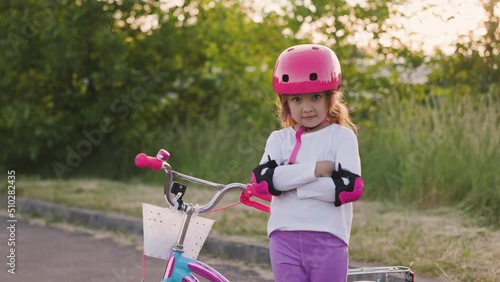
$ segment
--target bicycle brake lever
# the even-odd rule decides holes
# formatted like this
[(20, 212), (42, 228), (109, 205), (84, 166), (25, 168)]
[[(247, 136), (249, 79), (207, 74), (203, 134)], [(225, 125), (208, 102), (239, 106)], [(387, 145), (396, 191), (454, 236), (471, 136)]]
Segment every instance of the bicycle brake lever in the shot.
[(256, 196), (264, 200), (270, 201), (272, 199), (265, 197), (266, 198), (260, 197), (256, 194), (255, 194), (253, 189), (252, 184), (248, 184), (246, 189), (245, 190), (241, 192), (240, 198), (240, 202), (246, 205), (254, 208), (268, 213), (270, 212), (270, 208), (266, 205), (256, 201), (252, 200), (251, 199), (252, 196)]

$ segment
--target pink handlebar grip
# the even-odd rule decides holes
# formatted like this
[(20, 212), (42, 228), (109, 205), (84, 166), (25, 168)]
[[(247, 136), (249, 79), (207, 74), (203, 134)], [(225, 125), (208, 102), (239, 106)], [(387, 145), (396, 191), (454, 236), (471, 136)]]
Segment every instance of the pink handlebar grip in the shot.
[(136, 166), (140, 168), (144, 168), (146, 167), (150, 168), (154, 170), (159, 170), (163, 167), (163, 162), (157, 158), (148, 156), (144, 153), (141, 153), (136, 156), (135, 161)]

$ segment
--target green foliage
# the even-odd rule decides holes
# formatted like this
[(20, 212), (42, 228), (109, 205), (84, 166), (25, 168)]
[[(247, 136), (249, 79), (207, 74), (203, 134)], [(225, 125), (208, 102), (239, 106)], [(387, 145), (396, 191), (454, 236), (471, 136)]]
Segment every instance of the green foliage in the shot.
[[(261, 126), (259, 115), (272, 99), (269, 79), (276, 53), (289, 44), (287, 39), (275, 40), (282, 37), (280, 31), (267, 22), (251, 22), (237, 2), (231, 4), (215, 2), (211, 6), (205, 1), (193, 1), (163, 11), (157, 2), (125, 1), (125, 3), (96, 1), (55, 1), (47, 5), (44, 0), (3, 4), (1, 25), (8, 34), (0, 43), (5, 50), (0, 57), (4, 70), (8, 70), (0, 81), (3, 92), (1, 96), (0, 133), (9, 138), (2, 138), (1, 144), (6, 153), (2, 157), (2, 162), (24, 170), (50, 176), (65, 177), (75, 174), (101, 173), (106, 170), (108, 177), (122, 177), (128, 173), (130, 157), (137, 151), (152, 144), (161, 143), (161, 132), (169, 130), (172, 124), (187, 125), (215, 119), (221, 110), (229, 114), (225, 119), (244, 118), (255, 126)], [(150, 28), (136, 20), (144, 16), (152, 16), (158, 18), (158, 26)]]
[[(127, 34), (114, 31), (114, 11), (107, 3), (100, 1), (66, 2), (53, 2), (49, 5), (45, 5), (45, 1), (29, 1), (13, 4), (2, 12), (2, 26), (17, 23), (6, 28), (10, 36), (22, 37), (25, 41), (2, 40), (2, 44), (5, 49), (0, 59), (8, 72), (1, 79), (1, 86), (3, 90), (0, 132), (7, 137), (2, 139), (2, 146), (7, 149), (1, 160), (11, 164), (22, 165), (23, 169), (30, 169), (30, 165), (39, 169), (57, 160), (62, 160), (64, 166), (73, 168), (79, 164), (82, 158), (99, 151), (99, 145), (111, 135), (117, 138), (115, 142), (127, 138), (127, 134), (120, 131), (120, 121), (130, 116), (131, 109), (136, 107), (137, 100), (146, 100), (141, 105), (146, 118), (152, 115), (147, 112), (149, 106), (144, 88), (139, 88), (149, 77), (147, 66), (127, 59), (138, 52), (126, 39)], [(83, 132), (100, 131), (101, 140), (91, 141)], [(64, 162), (72, 150), (77, 151), (80, 158)], [(120, 9), (130, 13), (131, 5), (123, 5)]]

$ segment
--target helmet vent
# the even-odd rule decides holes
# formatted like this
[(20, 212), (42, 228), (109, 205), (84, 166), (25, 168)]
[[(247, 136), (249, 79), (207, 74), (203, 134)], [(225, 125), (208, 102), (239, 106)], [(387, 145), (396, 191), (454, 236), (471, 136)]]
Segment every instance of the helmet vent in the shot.
[(313, 81), (317, 80), (317, 73), (311, 73), (309, 76), (310, 81)]
[(286, 51), (289, 52), (294, 50), (294, 48), (290, 48)]
[(315, 46), (313, 46), (312, 49), (315, 50), (320, 50), (319, 47)]
[(283, 83), (284, 82), (288, 82), (289, 80), (289, 76), (286, 74), (282, 76)]

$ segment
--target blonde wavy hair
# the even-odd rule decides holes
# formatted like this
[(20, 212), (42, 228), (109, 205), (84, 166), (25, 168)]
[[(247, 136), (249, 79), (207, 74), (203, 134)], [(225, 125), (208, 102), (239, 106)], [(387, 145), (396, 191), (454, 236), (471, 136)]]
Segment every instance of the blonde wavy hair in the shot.
[[(347, 127), (351, 129), (357, 134), (357, 127), (352, 121), (350, 117), (349, 111), (346, 104), (344, 100), (344, 92), (341, 90), (330, 90), (323, 92), (327, 98), (327, 114), (328, 114), (327, 118), (328, 122), (338, 124), (342, 126)], [(278, 118), (283, 128), (293, 126), (298, 123), (292, 118), (288, 105), (287, 95), (277, 95), (276, 101), (276, 105), (278, 110)]]

